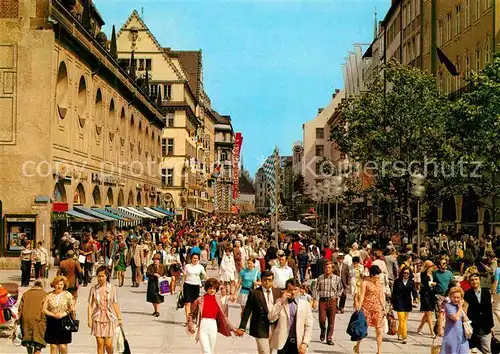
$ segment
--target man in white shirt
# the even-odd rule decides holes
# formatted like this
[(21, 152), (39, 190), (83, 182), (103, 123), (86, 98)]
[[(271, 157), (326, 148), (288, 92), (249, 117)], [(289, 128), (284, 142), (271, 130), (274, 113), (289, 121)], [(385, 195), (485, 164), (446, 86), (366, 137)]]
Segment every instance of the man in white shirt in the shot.
[(271, 271), (274, 275), (274, 287), (284, 290), (286, 287), (286, 280), (293, 278), (293, 271), (287, 264), (287, 258), (285, 253), (282, 249), (277, 252), (278, 259), (280, 264), (272, 266)]

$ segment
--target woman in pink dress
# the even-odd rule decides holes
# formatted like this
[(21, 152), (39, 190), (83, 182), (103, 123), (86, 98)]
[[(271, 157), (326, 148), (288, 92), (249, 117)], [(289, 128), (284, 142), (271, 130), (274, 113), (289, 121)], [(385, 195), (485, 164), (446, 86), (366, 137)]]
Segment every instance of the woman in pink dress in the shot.
[[(385, 297), (381, 282), (380, 283), (379, 275), (381, 272), (380, 268), (376, 265), (371, 265), (369, 272), (370, 277), (362, 282), (361, 286), (360, 299), (357, 305), (357, 310), (363, 310), (365, 315), (368, 327), (374, 327), (376, 330), (377, 354), (382, 354), (383, 321), (385, 316)], [(359, 353), (360, 345), (361, 341), (358, 341), (354, 348), (353, 347), (355, 353)]]
[(91, 334), (96, 337), (97, 349), (97, 354), (104, 354), (105, 350), (109, 354), (113, 354), (113, 338), (115, 334), (117, 325), (121, 325), (122, 321), (121, 313), (118, 305), (116, 287), (107, 282), (108, 268), (104, 265), (98, 268), (96, 272), (98, 283), (90, 289), (88, 304), (88, 325), (91, 330)]

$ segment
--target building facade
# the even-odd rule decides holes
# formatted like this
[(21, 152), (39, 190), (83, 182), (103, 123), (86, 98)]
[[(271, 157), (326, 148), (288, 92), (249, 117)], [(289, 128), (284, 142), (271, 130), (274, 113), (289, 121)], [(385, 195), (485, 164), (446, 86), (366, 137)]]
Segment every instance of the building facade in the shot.
[(211, 112), (216, 116), (216, 124), (214, 125), (215, 135), (215, 168), (214, 177), (215, 199), (215, 211), (218, 213), (231, 213), (233, 204), (233, 194), (234, 172), (233, 155), (235, 139), (234, 138), (234, 132), (231, 121), (231, 117), (226, 115), (220, 115), (215, 111)]
[(264, 168), (260, 167), (257, 172), (254, 179), (255, 199), (255, 210), (257, 214), (267, 215), (269, 211), (269, 199), (267, 193), (267, 185), (266, 177), (264, 172)]
[(0, 192), (5, 216), (1, 241), (0, 268), (17, 265), (22, 240), (42, 241), (47, 250), (56, 244), (60, 235), (54, 227), (55, 219), (54, 206), (67, 211), (76, 206), (96, 207), (113, 206), (156, 206), (161, 201), (161, 179), (156, 167), (161, 158), (162, 112), (151, 98), (128, 73), (120, 68), (112, 53), (108, 49), (109, 44), (100, 27), (105, 23), (91, 2), (61, 3), (57, 1), (25, 0), (5, 0), (8, 6), (0, 6), (0, 77), (4, 78), (0, 96), (0, 154), (2, 170)]
[(203, 88), (202, 51), (177, 51), (161, 46), (137, 12), (133, 12), (117, 34), (118, 59), (122, 67), (126, 69), (134, 66), (138, 77), (148, 81), (148, 90), (163, 111), (165, 124), (161, 137), (162, 147), (161, 166), (162, 188), (165, 193), (164, 206), (174, 210), (183, 217), (192, 217), (200, 213), (213, 211), (214, 190), (210, 181), (215, 154), (214, 143), (214, 130), (215, 118), (210, 107), (211, 102)]
[(336, 90), (326, 108), (318, 110), (317, 116), (313, 119), (303, 124), (303, 168), (302, 173), (305, 185), (309, 188), (313, 186), (317, 183), (323, 180), (328, 173), (329, 164), (333, 161), (332, 158), (336, 150), (332, 148), (332, 143), (330, 140), (330, 129), (328, 122), (345, 96), (345, 90)]

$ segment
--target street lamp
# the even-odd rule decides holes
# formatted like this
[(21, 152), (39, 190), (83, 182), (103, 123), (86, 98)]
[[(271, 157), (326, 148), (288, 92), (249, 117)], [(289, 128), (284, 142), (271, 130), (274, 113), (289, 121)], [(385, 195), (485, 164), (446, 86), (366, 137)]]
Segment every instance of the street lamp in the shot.
[[(333, 176), (330, 180), (330, 184), (331, 188), (330, 189), (331, 195), (335, 198), (336, 210), (335, 216), (336, 220), (335, 222), (336, 242), (336, 247), (339, 247), (338, 240), (339, 235), (338, 230), (338, 205), (339, 199), (345, 191), (345, 187), (343, 183), (343, 177), (340, 175), (335, 175), (337, 176)], [(328, 227), (328, 234), (330, 231), (330, 224)]]
[(321, 198), (321, 193), (318, 187), (314, 185), (311, 188), (310, 195), (311, 193), (311, 199), (316, 202), (316, 206), (315, 225), (316, 223), (315, 229), (316, 237), (317, 239), (318, 225), (318, 207), (319, 201)]
[(420, 174), (415, 174), (411, 177), (412, 187), (412, 193), (417, 199), (417, 254), (420, 258), (420, 198), (424, 195), (425, 191), (425, 186), (422, 185), (425, 181), (425, 177)]

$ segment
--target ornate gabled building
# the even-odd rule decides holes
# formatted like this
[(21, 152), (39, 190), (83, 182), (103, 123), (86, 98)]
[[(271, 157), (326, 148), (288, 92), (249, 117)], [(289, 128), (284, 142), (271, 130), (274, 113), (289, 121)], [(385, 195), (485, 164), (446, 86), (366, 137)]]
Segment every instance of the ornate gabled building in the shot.
[(217, 117), (217, 121), (214, 127), (215, 131), (215, 157), (214, 172), (213, 176), (215, 181), (215, 211), (218, 213), (231, 213), (233, 202), (233, 185), (234, 181), (233, 164), (233, 155), (235, 139), (234, 138), (234, 132), (231, 121), (231, 117), (226, 115), (220, 115), (215, 111), (211, 112)]
[(119, 63), (125, 68), (135, 67), (138, 76), (147, 79), (150, 93), (163, 110), (165, 125), (162, 135), (162, 151), (161, 164), (162, 188), (165, 193), (164, 206), (174, 210), (185, 218), (213, 210), (214, 192), (211, 177), (215, 155), (214, 139), (216, 118), (212, 112), (211, 103), (203, 87), (202, 51), (177, 51), (161, 46), (137, 12), (133, 12), (117, 34), (117, 42)]
[[(5, 226), (1, 235), (0, 268), (16, 265), (25, 239), (34, 243), (41, 240), (47, 249), (57, 245), (61, 235), (56, 228), (59, 211), (66, 212), (63, 223), (66, 228), (76, 214), (80, 221), (95, 219), (71, 211), (75, 207), (157, 206), (161, 198), (161, 179), (155, 167), (161, 158), (161, 137), (164, 124), (162, 111), (139, 83), (120, 66), (105, 35), (101, 30), (104, 21), (91, 1), (23, 0), (3, 0), (0, 9), (0, 159), (2, 173), (0, 177), (0, 196), (3, 206)], [(101, 223), (93, 225), (93, 232), (106, 226)], [(78, 232), (76, 223), (71, 231)]]

